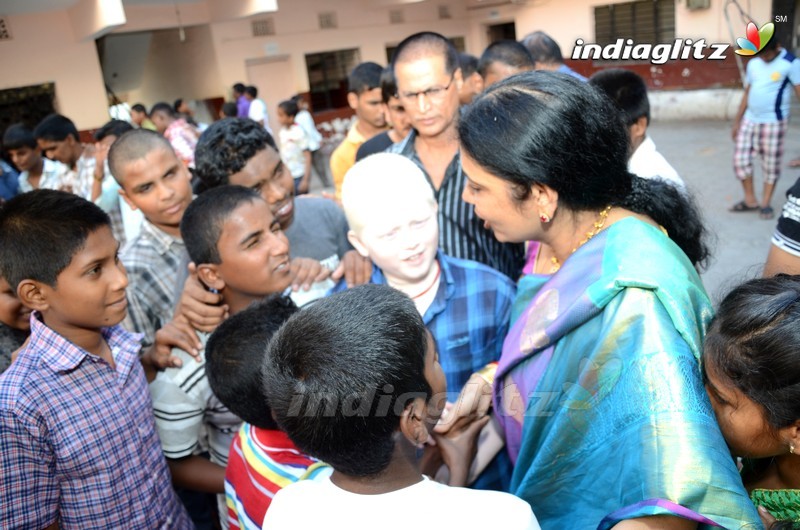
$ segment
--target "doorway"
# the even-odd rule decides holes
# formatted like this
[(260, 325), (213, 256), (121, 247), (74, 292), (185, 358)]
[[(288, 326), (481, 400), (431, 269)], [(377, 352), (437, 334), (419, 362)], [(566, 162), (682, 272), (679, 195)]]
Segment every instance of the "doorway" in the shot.
[(489, 44), (502, 40), (517, 40), (515, 24), (514, 22), (505, 23), (487, 26), (487, 36)]

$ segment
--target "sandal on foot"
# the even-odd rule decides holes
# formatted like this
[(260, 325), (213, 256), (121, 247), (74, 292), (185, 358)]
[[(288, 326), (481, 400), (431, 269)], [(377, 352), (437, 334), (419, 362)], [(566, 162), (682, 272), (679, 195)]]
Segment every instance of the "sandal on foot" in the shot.
[(734, 213), (743, 212), (748, 212), (758, 210), (761, 208), (758, 205), (752, 206), (749, 205), (743, 200), (730, 207), (729, 210), (731, 212), (736, 212)]
[(759, 216), (760, 218), (765, 220), (769, 220), (774, 218), (774, 211), (772, 207), (771, 206), (767, 206), (767, 207), (760, 208)]

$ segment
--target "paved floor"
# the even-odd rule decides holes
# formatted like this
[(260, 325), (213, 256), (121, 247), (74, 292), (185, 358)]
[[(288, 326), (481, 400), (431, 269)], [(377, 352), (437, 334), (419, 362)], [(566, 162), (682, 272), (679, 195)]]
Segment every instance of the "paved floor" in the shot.
[[(776, 221), (760, 220), (757, 213), (730, 213), (727, 209), (743, 197), (740, 183), (733, 177), (732, 162), (733, 143), (730, 134), (732, 124), (728, 121), (683, 121), (653, 123), (649, 130), (658, 148), (684, 179), (696, 198), (712, 236), (713, 255), (709, 267), (702, 275), (707, 290), (715, 305), (730, 288), (747, 279), (760, 276)], [(788, 168), (788, 160), (800, 156), (800, 119), (789, 126), (781, 178), (778, 182), (772, 204), (778, 215), (785, 199), (785, 192), (800, 176), (800, 170)], [(756, 165), (756, 188), (759, 192), (764, 182), (761, 178), (760, 165)], [(798, 116), (797, 108), (793, 115)]]

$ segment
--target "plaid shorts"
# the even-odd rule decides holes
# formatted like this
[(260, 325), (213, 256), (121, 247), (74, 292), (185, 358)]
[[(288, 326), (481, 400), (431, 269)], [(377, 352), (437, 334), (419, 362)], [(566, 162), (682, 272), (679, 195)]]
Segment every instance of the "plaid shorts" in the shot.
[(784, 147), (784, 140), (789, 120), (767, 123), (756, 123), (743, 118), (736, 138), (734, 154), (734, 171), (737, 178), (743, 180), (753, 176), (753, 156), (757, 154), (761, 157), (765, 183), (774, 184), (780, 176), (781, 163)]

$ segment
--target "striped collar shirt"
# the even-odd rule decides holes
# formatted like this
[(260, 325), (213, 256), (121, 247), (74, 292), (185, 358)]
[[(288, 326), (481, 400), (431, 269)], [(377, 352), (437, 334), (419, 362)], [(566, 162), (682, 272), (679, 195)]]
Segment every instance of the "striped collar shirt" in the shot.
[(0, 528), (43, 528), (57, 521), (61, 529), (93, 528), (174, 529), (192, 528), (192, 524), (172, 488), (170, 475), (156, 433), (148, 387), (138, 357), (139, 339), (118, 326), (103, 329), (103, 335), (112, 352), (116, 367), (78, 347), (47, 327), (35, 311), (31, 318), (31, 338), (14, 363), (0, 378), (0, 474), (3, 484), (0, 490)]
[(447, 168), (440, 188), (437, 191), (415, 149), (416, 131), (412, 130), (404, 140), (390, 147), (387, 151), (403, 155), (415, 162), (422, 170), (433, 188), (438, 203), (439, 237), (439, 245), (443, 252), (449, 256), (481, 262), (501, 272), (515, 281), (519, 276), (524, 260), (524, 245), (515, 243), (499, 243), (491, 231), (484, 227), (483, 221), (475, 215), (474, 206), (463, 201), (461, 197), (466, 181), (466, 176), (461, 167), (459, 151)]
[(142, 223), (140, 234), (128, 244), (120, 254), (128, 275), (129, 283), (127, 290), (129, 306), (125, 326), (132, 331), (144, 334), (143, 346), (148, 346), (154, 342), (155, 333), (172, 318), (176, 301), (176, 293), (180, 291), (181, 286), (177, 285), (180, 268), (187, 262), (185, 246), (182, 240), (166, 233), (146, 220)]

